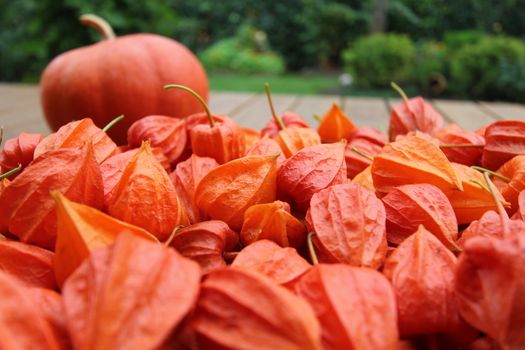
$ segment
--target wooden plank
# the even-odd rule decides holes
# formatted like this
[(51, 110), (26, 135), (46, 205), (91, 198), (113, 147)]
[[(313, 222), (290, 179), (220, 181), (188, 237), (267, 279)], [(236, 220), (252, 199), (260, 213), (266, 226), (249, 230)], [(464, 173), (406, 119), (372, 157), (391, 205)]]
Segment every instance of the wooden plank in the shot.
[(0, 84), (0, 111), (2, 114), (1, 118), (4, 119), (5, 115), (4, 115), (7, 111), (19, 108), (22, 106), (30, 104), (39, 105), (39, 91), (37, 86), (31, 85)]
[(33, 85), (11, 84), (0, 84), (0, 123), (4, 128), (4, 140), (15, 137), (22, 132), (48, 134), (50, 130), (44, 118), (40, 103), (38, 86)]
[(209, 102), (209, 106), (212, 112), (216, 114), (229, 115), (250, 101), (257, 94), (253, 93), (243, 93), (221, 92), (211, 92)]
[(303, 118), (313, 129), (317, 129), (318, 124), (319, 122), (313, 117), (314, 113), (322, 117), (329, 109), (333, 103), (339, 103), (339, 96), (328, 95), (326, 96), (301, 96), (298, 100), (296, 105), (292, 108), (292, 112), (293, 112), (303, 117)]
[[(257, 130), (262, 129), (267, 122), (271, 119), (271, 114), (266, 95), (262, 94), (258, 94), (250, 100), (250, 103), (245, 105), (231, 113), (231, 116), (243, 127), (248, 127)], [(272, 96), (276, 113), (281, 114), (290, 109), (296, 104), (298, 97), (291, 95), (283, 95), (275, 94)]]
[(3, 124), (4, 130), (4, 140), (16, 137), (22, 132), (31, 133), (39, 133), (45, 136), (51, 132), (43, 116), (35, 116), (30, 118), (26, 115), (22, 116), (26, 119), (21, 123), (15, 124)]
[(504, 119), (517, 120), (525, 121), (525, 106), (517, 103), (491, 102), (479, 102), (480, 105), (490, 114), (498, 118)]
[[(49, 130), (43, 117), (40, 104), (38, 86), (34, 85), (12, 84), (0, 83), (0, 125), (5, 126), (4, 139), (14, 137), (22, 131), (31, 132), (38, 132), (47, 134)], [(482, 102), (478, 103), (466, 101), (434, 100), (432, 105), (452, 122), (456, 123), (465, 129), (474, 130), (483, 125), (499, 119), (512, 119), (525, 120), (525, 105), (497, 102)], [(265, 94), (222, 92), (213, 91), (210, 96), (210, 107), (214, 113), (230, 115), (243, 126), (259, 129), (263, 127), (270, 118), (270, 111)], [(358, 126), (369, 125), (386, 133), (390, 111), (390, 106), (401, 100), (358, 97), (351, 97), (344, 100), (344, 110)], [(273, 99), (278, 114), (290, 110), (303, 116), (310, 125), (315, 128), (317, 124), (312, 117), (314, 113), (322, 115), (330, 106), (333, 102), (340, 103), (340, 97), (335, 95), (325, 96), (301, 96), (276, 94)]]
[(467, 101), (437, 100), (434, 100), (433, 103), (435, 108), (441, 113), (445, 115), (454, 123), (467, 130), (475, 130), (482, 126), (495, 121), (496, 119), (488, 113), (475, 102)]
[(385, 100), (378, 98), (354, 97), (349, 97), (345, 102), (345, 112), (357, 126), (369, 126), (375, 128), (384, 133), (386, 133), (389, 119), (389, 111)]
[(9, 83), (0, 83), (0, 95), (1, 97), (0, 102), (8, 102), (6, 103), (13, 102), (9, 99), (12, 97), (19, 96), (34, 96), (39, 94), (39, 89), (38, 85), (19, 84)]

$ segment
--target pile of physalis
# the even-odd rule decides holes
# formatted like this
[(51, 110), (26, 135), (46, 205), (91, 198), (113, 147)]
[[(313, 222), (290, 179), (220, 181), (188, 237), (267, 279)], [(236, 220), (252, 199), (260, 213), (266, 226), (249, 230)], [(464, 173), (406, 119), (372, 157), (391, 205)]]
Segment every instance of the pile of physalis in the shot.
[(212, 114), (202, 100), (205, 112), (178, 119), (165, 116), (148, 116), (134, 123), (127, 134), (127, 145), (119, 147), (88, 118), (69, 123), (47, 137), (25, 133), (6, 141), (0, 155), (1, 176), (0, 189), (0, 349), (415, 349), (525, 349), (525, 121), (497, 121), (473, 133), (454, 125), (443, 127), (443, 117), (421, 98), (405, 98), (392, 108), (388, 138), (370, 127), (357, 127), (335, 104), (313, 129), (299, 116), (289, 112), (272, 118), (261, 132), (243, 128), (228, 116)]

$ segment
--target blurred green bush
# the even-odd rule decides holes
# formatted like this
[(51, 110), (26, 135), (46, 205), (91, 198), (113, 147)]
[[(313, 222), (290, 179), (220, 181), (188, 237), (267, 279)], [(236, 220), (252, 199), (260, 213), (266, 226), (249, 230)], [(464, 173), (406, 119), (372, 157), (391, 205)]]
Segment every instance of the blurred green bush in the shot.
[(176, 0), (155, 0), (144, 2), (138, 2), (134, 0), (121, 0), (117, 1), (99, 0), (86, 1), (82, 0), (0, 0), (0, 81), (38, 81), (41, 72), (52, 58), (65, 51), (92, 44), (99, 40), (99, 36), (95, 31), (80, 24), (79, 15), (86, 13), (95, 13), (106, 19), (113, 27), (117, 35), (140, 32), (150, 32), (172, 36), (180, 22), (172, 8)]
[(391, 81), (395, 81), (401, 84), (410, 82), (412, 78), (413, 66), (415, 55), (415, 47), (412, 41), (405, 35), (391, 34), (377, 34), (358, 39), (351, 48), (343, 52), (343, 59), (346, 69), (355, 77), (357, 85), (364, 87), (388, 87)]
[[(92, 30), (81, 26), (77, 18), (84, 13), (95, 13), (108, 20), (118, 35), (140, 32), (149, 32), (168, 36), (183, 43), (195, 52), (199, 53), (218, 41), (234, 36), (239, 28), (246, 24), (264, 31), (272, 48), (284, 58), (287, 70), (299, 70), (306, 67), (339, 66), (341, 51), (354, 39), (367, 33), (369, 25), (369, 0), (289, 0), (282, 2), (251, 0), (201, 0), (197, 2), (170, 0), (150, 0), (144, 3), (131, 0), (91, 0), (20, 0), (14, 1), (0, 0), (0, 81), (35, 81), (49, 61), (62, 52), (95, 43), (99, 36)], [(265, 57), (264, 62), (273, 60)]]
[(525, 101), (525, 90), (524, 86), (525, 74), (525, 44), (522, 40), (501, 36), (495, 37), (487, 36), (475, 43), (464, 46), (455, 53), (451, 62), (451, 89), (457, 96), (465, 96), (477, 99), (503, 99), (521, 101)]
[(416, 53), (413, 71), (413, 78), (418, 86), (425, 94), (433, 96), (439, 95), (446, 91), (447, 87), (448, 68), (447, 59), (448, 48), (444, 43), (435, 41), (429, 41), (427, 42), (422, 42), (417, 45)]
[[(167, 36), (182, 42), (202, 57), (208, 67), (227, 67), (242, 72), (280, 72), (283, 68), (288, 71), (307, 69), (344, 68), (351, 70), (359, 85), (371, 87), (385, 86), (391, 80), (416, 86), (426, 94), (459, 97), (524, 101), (525, 68), (521, 56), (523, 41), (507, 39), (509, 35), (525, 39), (525, 6), (517, 6), (517, 0), (502, 0), (495, 2), (483, 0), (454, 1), (434, 0), (388, 0), (385, 31), (405, 34), (413, 40), (388, 35), (372, 39), (359, 39), (369, 34), (375, 17), (374, 6), (382, 2), (374, 0), (289, 0), (278, 2), (254, 0), (201, 0), (197, 1), (159, 0), (140, 2), (133, 0), (0, 0), (0, 81), (38, 81), (41, 72), (50, 60), (62, 52), (95, 43), (99, 36), (94, 30), (80, 26), (78, 20), (79, 14), (91, 12), (106, 18), (112, 25), (118, 35), (140, 32), (151, 32)], [(239, 28), (257, 28), (267, 34), (266, 49), (251, 39), (249, 30), (238, 33)], [(229, 40), (233, 37), (239, 37), (235, 45)], [(236, 52), (234, 47), (239, 45), (244, 49)], [(276, 55), (269, 52), (270, 46)], [(209, 56), (214, 56), (211, 64)]]
[(342, 56), (347, 70), (353, 75), (359, 87), (386, 87), (391, 80), (406, 85), (416, 85), (423, 94), (434, 96), (439, 95), (458, 98), (468, 98), (486, 100), (503, 100), (525, 102), (525, 41), (501, 35), (497, 36), (487, 35), (477, 31), (454, 31), (445, 33), (444, 42), (434, 41), (419, 41), (416, 46), (406, 36), (390, 34), (386, 35), (371, 35), (360, 39), (350, 48), (344, 51)]
[(486, 36), (486, 34), (478, 30), (462, 30), (460, 31), (449, 31), (445, 32), (444, 37), (444, 43), (448, 51), (452, 53), (469, 44), (474, 44), (478, 42)]
[(198, 51), (205, 49), (215, 41), (234, 36), (238, 28), (244, 24), (248, 24), (265, 32), (272, 49), (279, 53), (285, 61), (287, 70), (299, 70), (306, 67), (314, 67), (339, 64), (341, 51), (346, 48), (349, 42), (368, 32), (369, 24), (369, 0), (290, 0), (284, 1), (232, 0), (217, 1), (213, 0), (201, 0), (197, 3), (189, 1), (178, 1), (174, 7), (177, 14), (184, 14), (184, 20), (177, 33), (177, 37), (192, 49)]
[(278, 74), (283, 73), (285, 69), (285, 65), (284, 61), (281, 57), (270, 50), (265, 33), (250, 26), (245, 25), (241, 27), (236, 36), (218, 41), (203, 52), (199, 57), (207, 70), (212, 71), (248, 73), (261, 73)]

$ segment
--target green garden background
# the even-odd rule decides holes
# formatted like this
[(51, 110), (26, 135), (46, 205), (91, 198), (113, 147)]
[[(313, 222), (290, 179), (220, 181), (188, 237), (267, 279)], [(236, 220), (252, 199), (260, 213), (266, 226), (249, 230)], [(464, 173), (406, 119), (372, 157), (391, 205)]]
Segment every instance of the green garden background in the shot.
[(84, 13), (96, 13), (110, 22), (118, 35), (140, 32), (158, 33), (182, 42), (198, 55), (209, 73), (212, 90), (261, 91), (263, 82), (270, 81), (275, 92), (319, 94), (341, 92), (352, 95), (396, 95), (387, 88), (391, 79), (404, 86), (410, 94), (456, 98), (525, 102), (525, 0), (484, 1), (480, 0), (449, 1), (441, 0), (290, 0), (279, 1), (243, 0), (201, 1), (153, 0), (141, 2), (130, 0), (109, 1), (105, 0), (0, 0), (0, 81), (15, 82), (38, 82), (40, 74), (50, 60), (62, 52), (97, 42), (98, 33), (80, 24), (77, 17)]

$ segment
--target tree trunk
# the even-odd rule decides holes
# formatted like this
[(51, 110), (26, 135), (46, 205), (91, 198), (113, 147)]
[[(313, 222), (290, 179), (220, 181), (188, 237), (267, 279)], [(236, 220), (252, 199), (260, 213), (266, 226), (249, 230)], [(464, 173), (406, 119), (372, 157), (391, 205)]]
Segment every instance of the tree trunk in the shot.
[(387, 16), (388, 0), (373, 0), (372, 4), (373, 6), (373, 11), (370, 31), (373, 33), (382, 33), (386, 31), (387, 23)]

